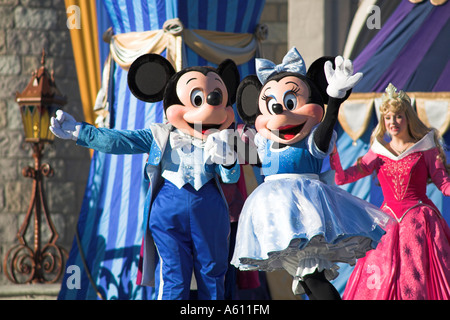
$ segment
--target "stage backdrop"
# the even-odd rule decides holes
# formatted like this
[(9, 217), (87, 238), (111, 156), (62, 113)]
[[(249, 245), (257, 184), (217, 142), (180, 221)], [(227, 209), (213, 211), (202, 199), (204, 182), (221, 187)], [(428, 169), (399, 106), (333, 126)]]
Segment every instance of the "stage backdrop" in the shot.
[[(93, 89), (99, 94), (95, 97), (90, 94), (83, 102), (86, 118), (91, 121), (97, 121), (97, 125), (120, 129), (133, 129), (148, 128), (151, 123), (164, 121), (162, 103), (147, 104), (137, 100), (128, 90), (126, 65), (143, 52), (162, 49), (148, 48), (146, 38), (166, 37), (173, 47), (157, 52), (166, 57), (167, 51), (177, 67), (199, 65), (216, 65), (197, 53), (203, 51), (194, 46), (199, 44), (212, 51), (211, 55), (229, 52), (241, 62), (238, 67), (242, 77), (254, 72), (254, 57), (257, 53), (260, 36), (255, 34), (265, 0), (240, 1), (236, 0), (223, 1), (215, 0), (132, 0), (66, 0), (67, 8), (74, 5), (80, 8), (82, 22), (81, 29), (71, 29), (72, 39), (77, 68), (84, 71), (79, 73), (79, 83), (93, 78)], [(143, 169), (148, 155), (120, 156), (94, 152), (84, 199), (77, 226), (77, 232), (66, 266), (78, 266), (81, 270), (81, 282), (79, 288), (74, 287), (73, 272), (68, 270), (62, 282), (59, 299), (153, 299), (153, 290), (149, 287), (140, 287), (135, 284), (137, 274), (139, 253), (143, 232), (143, 208), (148, 182), (143, 180)], [(137, 36), (132, 47), (127, 47), (129, 42), (123, 42), (121, 36)], [(93, 74), (100, 71), (97, 65), (104, 67), (100, 83)], [(107, 44), (102, 40), (104, 32), (112, 26), (112, 33), (106, 37)], [(96, 39), (96, 49), (85, 44), (91, 42)], [(219, 34), (211, 34), (205, 30), (221, 32)], [(181, 36), (191, 43), (181, 42)], [(142, 33), (153, 30), (152, 34)], [(164, 23), (170, 19), (169, 25)]]
[[(381, 28), (371, 40), (354, 59), (355, 72), (362, 71), (365, 77), (355, 88), (350, 98), (341, 108), (337, 127), (338, 137), (337, 143), (343, 167), (347, 168), (368, 151), (370, 135), (378, 122), (377, 112), (381, 95), (390, 82), (410, 95), (421, 119), (429, 125), (439, 129), (447, 145), (450, 145), (450, 134), (449, 130), (450, 110), (450, 1), (436, 7), (429, 0), (414, 4), (407, 0), (398, 1), (363, 1), (360, 9), (367, 17), (375, 12), (368, 10), (367, 5), (379, 5), (381, 15), (388, 13), (389, 17), (382, 17), (384, 22)], [(354, 183), (341, 187), (353, 194), (379, 206), (383, 200), (381, 189), (374, 177), (367, 177)], [(429, 196), (438, 207), (449, 224), (450, 222), (450, 199), (445, 196), (431, 183), (427, 190)], [(342, 265), (341, 275), (333, 282), (342, 294), (352, 268)], [(361, 39), (354, 37), (350, 41), (364, 41), (368, 33), (365, 17), (354, 22), (360, 26), (351, 26), (357, 30), (361, 29)], [(395, 10), (389, 9), (384, 11), (383, 7), (387, 2), (398, 2)], [(347, 43), (348, 48), (359, 47), (354, 43)], [(446, 161), (450, 160), (448, 151)]]

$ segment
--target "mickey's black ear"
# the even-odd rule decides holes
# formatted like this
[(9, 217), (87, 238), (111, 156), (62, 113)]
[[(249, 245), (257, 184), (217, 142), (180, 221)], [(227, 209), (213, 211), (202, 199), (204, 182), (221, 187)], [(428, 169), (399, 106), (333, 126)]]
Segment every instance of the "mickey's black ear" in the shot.
[(251, 125), (255, 123), (256, 118), (260, 112), (259, 111), (258, 99), (262, 86), (256, 75), (250, 75), (243, 79), (243, 80), (238, 87), (237, 92), (236, 106), (238, 114), (245, 123)]
[(221, 77), (223, 81), (224, 81), (228, 91), (229, 100), (231, 104), (234, 104), (236, 100), (236, 91), (240, 81), (240, 77), (238, 69), (233, 60), (227, 59), (222, 62), (217, 68), (217, 72)]
[(160, 55), (154, 54), (145, 54), (136, 59), (132, 64), (128, 72), (128, 85), (134, 96), (143, 101), (148, 102), (154, 102), (161, 101), (163, 98), (164, 90), (169, 79), (175, 74), (175, 70), (169, 61)]

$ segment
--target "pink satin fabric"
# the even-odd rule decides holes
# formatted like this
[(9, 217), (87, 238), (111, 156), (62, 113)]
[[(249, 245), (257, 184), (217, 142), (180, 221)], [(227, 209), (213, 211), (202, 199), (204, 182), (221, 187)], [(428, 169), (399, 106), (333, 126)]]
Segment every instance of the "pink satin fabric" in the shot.
[(428, 177), (447, 196), (450, 192), (450, 180), (441, 161), (437, 160), (438, 148), (412, 153), (402, 158), (395, 159), (377, 154), (371, 150), (361, 159), (360, 163), (343, 171), (337, 154), (331, 157), (331, 166), (336, 172), (336, 184), (342, 184), (352, 182), (370, 174), (375, 171), (383, 191), (384, 199), (382, 210), (394, 218), (396, 223), (391, 224), (375, 250), (369, 251), (364, 258), (359, 259), (347, 283), (343, 298), (349, 300), (389, 300), (450, 299), (450, 228), (436, 207), (426, 195), (426, 188)]

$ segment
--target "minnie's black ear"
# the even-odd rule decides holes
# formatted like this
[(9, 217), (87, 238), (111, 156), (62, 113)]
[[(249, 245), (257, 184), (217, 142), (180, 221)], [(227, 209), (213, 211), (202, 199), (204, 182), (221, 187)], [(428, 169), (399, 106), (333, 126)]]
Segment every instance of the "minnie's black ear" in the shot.
[(134, 96), (143, 101), (148, 102), (154, 102), (161, 101), (163, 98), (164, 90), (169, 79), (175, 74), (175, 70), (169, 61), (160, 55), (154, 54), (145, 54), (136, 59), (132, 64), (128, 72), (128, 85)]
[[(323, 56), (312, 63), (308, 70), (307, 74), (307, 78), (309, 78), (315, 85), (318, 89), (320, 93), (323, 103), (327, 104), (329, 97), (326, 91), (328, 84), (324, 70), (324, 66), (326, 61), (331, 61), (334, 70), (335, 68), (335, 57), (329, 56)], [(346, 96), (341, 101), (345, 101), (351, 93), (352, 90), (348, 90)]]
[(309, 68), (306, 75), (315, 85), (318, 90), (321, 97), (323, 101), (326, 105), (328, 101), (328, 95), (326, 91), (328, 84), (325, 74), (324, 67), (326, 61), (331, 61), (333, 65), (333, 68), (336, 68), (334, 63), (335, 57), (328, 56), (324, 56), (319, 58), (312, 63)]
[(226, 59), (219, 65), (217, 69), (217, 73), (221, 76), (222, 80), (224, 81), (228, 91), (229, 100), (230, 104), (234, 104), (236, 100), (236, 91), (240, 81), (240, 77), (238, 69), (236, 65), (233, 60)]
[(259, 96), (262, 86), (256, 75), (250, 75), (243, 79), (243, 80), (238, 87), (237, 92), (236, 106), (238, 114), (245, 123), (249, 125), (253, 125), (255, 123), (256, 117), (260, 114), (258, 100)]

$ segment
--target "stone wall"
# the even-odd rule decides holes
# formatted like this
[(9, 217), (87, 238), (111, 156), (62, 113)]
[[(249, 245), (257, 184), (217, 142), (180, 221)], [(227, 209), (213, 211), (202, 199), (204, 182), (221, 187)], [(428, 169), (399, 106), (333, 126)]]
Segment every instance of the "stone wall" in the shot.
[(318, 58), (324, 55), (332, 55), (330, 56), (342, 55), (344, 48), (348, 32), (350, 28), (353, 17), (359, 5), (360, 0), (317, 0), (313, 1), (309, 0), (288, 0), (288, 23), (287, 27), (288, 41), (288, 47), (296, 46), (305, 61), (307, 68)]
[(263, 42), (262, 46), (264, 58), (268, 59), (278, 64), (281, 62), (288, 49), (288, 34), (287, 30), (288, 26), (288, 0), (266, 0), (264, 8), (261, 16), (260, 23), (265, 23), (268, 27), (268, 38)]
[[(68, 104), (63, 108), (82, 121), (83, 115), (81, 105), (69, 31), (66, 26), (66, 14), (63, 0), (0, 0), (0, 253), (1, 263), (0, 284), (9, 284), (3, 272), (3, 260), (10, 247), (17, 243), (16, 235), (24, 219), (30, 200), (32, 183), (31, 179), (23, 177), (21, 172), (23, 167), (32, 166), (31, 150), (25, 142), (18, 105), (15, 101), (15, 93), (24, 91), (33, 71), (40, 67), (42, 48), (46, 51), (46, 67), (50, 70), (54, 70), (56, 85), (68, 99)], [(54, 170), (54, 176), (44, 180), (44, 187), (46, 192), (49, 211), (60, 237), (57, 243), (69, 251), (71, 247), (76, 223), (81, 205), (89, 169), (90, 159), (88, 150), (73, 147), (74, 143), (70, 141), (55, 140), (54, 144), (45, 146), (43, 162), (49, 163)], [(43, 223), (42, 232), (45, 240), (48, 235), (46, 225)], [(31, 222), (27, 236), (31, 235), (34, 226)]]

